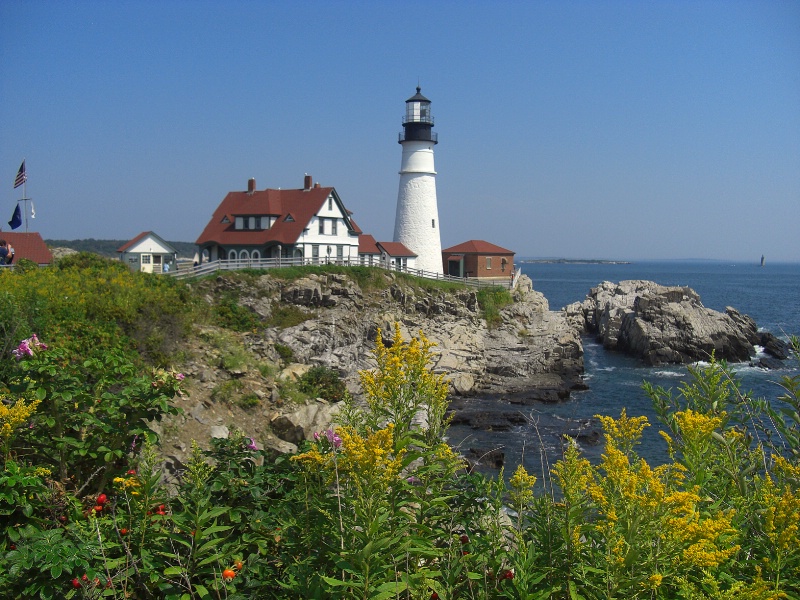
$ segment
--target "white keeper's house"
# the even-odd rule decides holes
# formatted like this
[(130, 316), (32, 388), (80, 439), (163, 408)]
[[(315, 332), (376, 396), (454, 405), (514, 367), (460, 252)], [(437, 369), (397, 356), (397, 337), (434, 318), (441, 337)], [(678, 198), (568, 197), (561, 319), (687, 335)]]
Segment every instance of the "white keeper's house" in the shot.
[(355, 264), (359, 263), (359, 237), (362, 232), (353, 220), (333, 187), (321, 187), (319, 183), (312, 184), (312, 176), (306, 175), (301, 189), (274, 189), (256, 190), (255, 179), (249, 179), (246, 191), (233, 191), (228, 193), (216, 210), (197, 241), (201, 262), (214, 261), (218, 259), (244, 261), (266, 258), (305, 259), (310, 262), (336, 261)]

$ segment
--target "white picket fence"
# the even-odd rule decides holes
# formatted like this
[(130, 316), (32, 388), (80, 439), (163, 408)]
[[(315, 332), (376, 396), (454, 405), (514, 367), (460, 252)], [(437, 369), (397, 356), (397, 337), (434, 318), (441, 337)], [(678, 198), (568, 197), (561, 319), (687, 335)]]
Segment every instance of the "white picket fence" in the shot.
[[(331, 259), (327, 258), (314, 259), (302, 258), (261, 258), (255, 259), (231, 259), (211, 261), (195, 266), (186, 266), (180, 265), (177, 270), (163, 273), (164, 276), (170, 276), (180, 279), (185, 279), (201, 277), (221, 271), (232, 271), (246, 269), (265, 270), (284, 267), (316, 265), (369, 266), (381, 268), (387, 268), (382, 264), (363, 265), (357, 261)], [(393, 267), (386, 269), (428, 279), (455, 282), (474, 287), (502, 287), (514, 290), (522, 269), (516, 269), (511, 277), (493, 280), (480, 280), (473, 278), (458, 277), (404, 267)]]

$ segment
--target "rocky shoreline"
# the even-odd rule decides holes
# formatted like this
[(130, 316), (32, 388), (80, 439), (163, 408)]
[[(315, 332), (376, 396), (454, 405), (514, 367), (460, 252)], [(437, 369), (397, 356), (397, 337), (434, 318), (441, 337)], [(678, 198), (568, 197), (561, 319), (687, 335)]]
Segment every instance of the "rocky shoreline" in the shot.
[[(451, 388), (453, 424), (482, 431), (508, 431), (523, 424), (526, 410), (542, 404), (566, 401), (574, 391), (585, 390), (583, 336), (595, 335), (607, 349), (637, 356), (647, 364), (688, 363), (715, 357), (740, 362), (755, 357), (755, 345), (763, 346), (778, 363), (789, 354), (783, 341), (759, 331), (752, 319), (729, 307), (724, 314), (703, 307), (698, 295), (690, 288), (668, 287), (645, 281), (602, 282), (585, 299), (554, 312), (526, 275), (521, 277), (511, 305), (500, 310), (500, 321), (490, 327), (482, 316), (475, 290), (446, 291), (425, 289), (387, 271), (385, 286), (365, 292), (352, 277), (340, 274), (311, 275), (292, 281), (277, 280), (267, 274), (245, 279), (222, 277), (196, 284), (199, 292), (210, 295), (234, 293), (242, 306), (265, 318), (283, 306), (307, 313), (308, 319), (292, 327), (270, 328), (242, 336), (248, 353), (279, 364), (278, 346), (290, 350), (293, 360), (277, 377), (294, 378), (315, 364), (336, 369), (355, 398), (360, 392), (358, 370), (375, 368), (372, 351), (378, 330), (392, 332), (396, 321), (405, 339), (422, 333), (435, 344), (433, 370), (446, 376)], [(298, 443), (328, 426), (340, 407), (320, 399), (302, 407), (283, 402), (276, 385), (266, 388), (263, 379), (198, 362), (185, 365), (195, 390), (185, 399), (184, 416), (170, 427), (179, 431), (171, 442), (173, 463), (182, 462), (191, 439), (226, 436), (230, 423), (277, 453), (295, 452)], [(261, 407), (257, 413), (221, 407), (208, 397), (211, 390), (227, 379), (234, 379), (260, 399)], [(564, 422), (563, 429), (587, 445), (601, 442), (596, 423)], [(466, 450), (496, 465), (504, 458), (482, 447)]]

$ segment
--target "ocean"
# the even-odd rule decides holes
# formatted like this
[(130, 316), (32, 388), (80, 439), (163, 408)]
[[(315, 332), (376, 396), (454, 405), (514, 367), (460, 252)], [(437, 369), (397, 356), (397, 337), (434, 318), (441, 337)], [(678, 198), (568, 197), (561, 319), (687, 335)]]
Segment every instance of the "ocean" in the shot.
[[(658, 433), (659, 425), (649, 399), (641, 388), (644, 380), (676, 392), (680, 382), (689, 380), (686, 366), (648, 367), (636, 359), (607, 351), (590, 337), (583, 339), (587, 391), (573, 392), (569, 401), (519, 408), (526, 418), (526, 423), (509, 431), (487, 432), (460, 426), (451, 428), (448, 441), (462, 451), (500, 449), (505, 453), (506, 476), (510, 475), (521, 461), (531, 473), (543, 473), (563, 452), (562, 435), (580, 424), (592, 423), (595, 414), (618, 417), (624, 407), (629, 416), (647, 416), (651, 424), (645, 431), (638, 453), (653, 465), (667, 461), (666, 444)], [(543, 293), (548, 300), (551, 310), (558, 310), (568, 304), (585, 299), (591, 288), (604, 281), (616, 282), (635, 279), (651, 280), (664, 285), (690, 286), (698, 293), (704, 306), (722, 312), (728, 305), (753, 318), (760, 330), (767, 330), (786, 340), (791, 335), (800, 336), (800, 264), (743, 263), (716, 261), (644, 261), (625, 264), (573, 263), (522, 263), (522, 271), (532, 279), (534, 289)], [(731, 365), (742, 382), (741, 389), (755, 397), (776, 398), (783, 392), (776, 383), (783, 375), (797, 375), (799, 368), (796, 361), (786, 361), (783, 369), (768, 371), (752, 367), (747, 363)], [(507, 403), (501, 397), (478, 397), (470, 400), (471, 405), (488, 409)], [(603, 446), (583, 443), (581, 448), (585, 456), (595, 463), (599, 458)]]

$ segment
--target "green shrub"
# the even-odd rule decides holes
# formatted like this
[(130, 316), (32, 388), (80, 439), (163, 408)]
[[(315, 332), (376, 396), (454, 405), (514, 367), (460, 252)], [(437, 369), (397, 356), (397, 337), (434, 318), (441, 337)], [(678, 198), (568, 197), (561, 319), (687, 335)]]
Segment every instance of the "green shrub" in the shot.
[(213, 311), (218, 325), (238, 332), (256, 331), (263, 326), (263, 320), (256, 312), (249, 308), (240, 304), (237, 297), (232, 294), (227, 294), (217, 301), (214, 305)]
[(331, 402), (338, 402), (343, 401), (347, 392), (346, 387), (336, 371), (323, 366), (314, 366), (300, 377), (298, 384), (299, 390), (312, 397), (320, 397)]
[(282, 329), (298, 325), (308, 320), (316, 317), (316, 313), (312, 311), (307, 311), (297, 306), (290, 304), (278, 304), (273, 306), (272, 312), (267, 324), (268, 326)]
[(288, 346), (279, 343), (275, 343), (274, 347), (276, 351), (280, 357), (285, 363), (289, 363), (293, 362), (294, 358), (293, 350)]
[(513, 303), (513, 299), (509, 291), (505, 288), (494, 286), (496, 287), (483, 288), (479, 289), (477, 296), (478, 302), (487, 325), (491, 328), (499, 325), (502, 321), (500, 314), (501, 309)]

